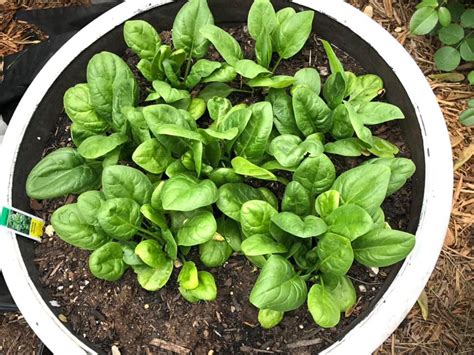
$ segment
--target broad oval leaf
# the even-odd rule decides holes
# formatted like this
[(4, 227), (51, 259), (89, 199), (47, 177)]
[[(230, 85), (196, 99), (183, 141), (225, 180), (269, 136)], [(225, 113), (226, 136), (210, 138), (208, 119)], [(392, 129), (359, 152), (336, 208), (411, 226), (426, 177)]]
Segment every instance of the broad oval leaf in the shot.
[(241, 157), (234, 157), (231, 162), (233, 169), (236, 174), (247, 176), (263, 180), (277, 181), (277, 177), (273, 173), (250, 162), (246, 159)]
[(274, 117), (273, 118), (276, 129), (282, 134), (290, 134), (294, 135), (301, 136), (301, 133), (297, 127), (294, 115), (292, 102), (292, 98), (287, 94), (285, 90), (281, 89), (271, 89), (268, 94), (266, 99), (272, 104), (273, 112)]
[(149, 266), (153, 268), (160, 268), (168, 259), (168, 258), (157, 241), (152, 239), (148, 239), (140, 242), (135, 248), (135, 252), (144, 263)]
[(222, 64), (220, 62), (212, 61), (205, 59), (200, 59), (193, 65), (186, 79), (185, 83), (187, 88), (191, 89), (195, 87), (202, 79), (207, 77), (211, 75), (215, 71), (220, 68)]
[(135, 200), (140, 205), (142, 205), (150, 202), (151, 196), (153, 189), (152, 185), (147, 176), (137, 169), (121, 165), (113, 165), (105, 168), (102, 175), (102, 188), (106, 199), (117, 198), (129, 198)]
[(304, 68), (297, 71), (294, 76), (295, 81), (293, 84), (294, 89), (299, 85), (305, 85), (315, 92), (319, 96), (321, 89), (321, 79), (319, 73), (316, 69), (312, 68)]
[(354, 258), (354, 253), (352, 249), (350, 240), (342, 236), (328, 232), (323, 235), (320, 239), (317, 246), (317, 252), (320, 262), (320, 270), (324, 273), (338, 276), (345, 275), (352, 265)]
[(291, 181), (286, 187), (282, 201), (282, 211), (291, 212), (297, 215), (301, 216), (305, 216), (311, 214), (311, 200), (310, 196), (309, 191), (304, 188), (299, 182), (295, 181)]
[(261, 309), (269, 309), (282, 312), (290, 311), (299, 308), (305, 301), (307, 293), (306, 282), (299, 276), (295, 272), (290, 262), (283, 257), (276, 255), (271, 255), (263, 267), (257, 280), (250, 294), (249, 300), (255, 306)]
[(288, 250), (284, 245), (277, 242), (272, 238), (267, 235), (263, 234), (254, 234), (243, 241), (241, 245), (242, 251), (245, 255), (250, 256), (255, 256), (271, 254), (286, 253)]
[(45, 156), (29, 173), (26, 183), (26, 192), (29, 197), (37, 199), (46, 199), (58, 197), (71, 193), (79, 193), (99, 187), (100, 181), (101, 168), (100, 163), (90, 162), (86, 162), (74, 148), (61, 148)]
[(85, 84), (77, 84), (66, 91), (64, 95), (63, 102), (64, 108), (68, 116), (76, 125), (80, 125), (83, 129), (92, 131), (98, 134), (102, 133), (107, 129), (108, 125), (107, 121), (99, 117), (95, 111), (91, 101), (89, 85)]
[(181, 211), (191, 211), (201, 207), (207, 206), (217, 201), (218, 195), (218, 190), (214, 183), (208, 179), (200, 181), (190, 176), (181, 174), (167, 180), (164, 185), (161, 192), (161, 197), (163, 208), (166, 210)]
[[(223, 265), (229, 258), (232, 254), (233, 250), (222, 236), (215, 234), (214, 238), (204, 243), (199, 245), (199, 251), (200, 259), (203, 264), (208, 267), (218, 267)], [(216, 238), (217, 235), (220, 238)]]
[(410, 21), (409, 27), (412, 34), (417, 35), (425, 35), (432, 31), (438, 22), (438, 15), (435, 9), (428, 7), (422, 7), (424, 8), (417, 9), (413, 15)]
[(302, 49), (310, 34), (312, 29), (314, 15), (314, 11), (302, 11), (286, 18), (276, 30), (275, 39), (276, 37), (276, 50), (280, 57), (284, 59), (288, 59), (298, 53)]
[(123, 261), (123, 253), (122, 246), (116, 242), (110, 242), (93, 251), (89, 257), (89, 261), (88, 261), (90, 272), (96, 277), (103, 280), (112, 281), (116, 281), (122, 277), (126, 269), (126, 265)]
[(270, 136), (273, 125), (273, 114), (271, 105), (267, 102), (259, 102), (251, 106), (252, 114), (246, 126), (234, 144), (233, 148), (238, 155), (243, 157), (253, 163), (259, 163), (263, 156)]
[(293, 176), (293, 179), (298, 182), (309, 191), (312, 197), (313, 197), (329, 189), (334, 182), (336, 177), (336, 170), (331, 160), (326, 155), (322, 154), (316, 157), (308, 157), (302, 162), (296, 170)]
[(383, 83), (382, 79), (378, 76), (373, 74), (365, 74), (367, 75), (358, 76), (355, 82), (354, 87), (350, 95), (350, 101), (365, 102), (369, 102), (374, 98), (378, 96), (383, 89)]
[(275, 158), (283, 167), (293, 167), (298, 166), (305, 157), (315, 157), (321, 154), (324, 149), (322, 144), (317, 135), (309, 135), (303, 142), (298, 136), (292, 135), (284, 134), (278, 136), (272, 140), (268, 148), (268, 152), (275, 157)]
[(295, 119), (297, 126), (302, 133), (307, 136), (313, 133), (320, 132), (327, 132), (330, 130), (332, 122), (331, 111), (324, 101), (312, 90), (306, 86), (299, 86), (294, 90), (292, 101)]
[(340, 235), (347, 238), (352, 241), (368, 232), (373, 227), (373, 222), (371, 217), (363, 208), (353, 204), (347, 204), (334, 209), (325, 219), (328, 226), (328, 232)]
[(199, 286), (198, 271), (196, 266), (193, 261), (186, 261), (183, 265), (177, 280), (180, 286), (181, 287), (188, 290), (194, 289)]
[(270, 223), (273, 217), (278, 213), (268, 202), (260, 200), (251, 200), (242, 204), (240, 215), (240, 220), (242, 231), (245, 236), (249, 237), (256, 234), (269, 234)]
[(200, 32), (201, 28), (208, 24), (214, 24), (214, 20), (206, 0), (190, 0), (182, 6), (175, 18), (172, 30), (173, 36), (173, 43), (176, 48), (185, 50), (188, 55), (197, 58), (203, 58), (208, 52), (209, 43), (205, 37)]
[(340, 317), (340, 310), (334, 299), (330, 293), (325, 289), (325, 287), (319, 284), (314, 284), (311, 288), (308, 294), (308, 309), (312, 316), (314, 321), (320, 326), (324, 328), (331, 328), (335, 326), (339, 323)]
[(354, 241), (353, 246), (355, 259), (360, 263), (369, 267), (385, 267), (396, 263), (402, 260), (408, 255), (415, 245), (415, 236), (409, 233), (403, 232), (401, 231), (381, 228), (379, 229), (375, 229), (360, 237)]
[(160, 44), (160, 39), (159, 35), (153, 26), (151, 26), (148, 22), (141, 20), (131, 20), (125, 22), (123, 31), (124, 39), (128, 47), (142, 59), (152, 60), (155, 54), (157, 48)]
[(249, 79), (253, 79), (257, 77), (258, 75), (263, 74), (271, 74), (271, 72), (267, 69), (258, 64), (251, 60), (247, 59), (243, 59), (239, 60), (233, 65), (237, 73), (244, 77)]
[(78, 153), (86, 159), (96, 159), (102, 157), (111, 152), (116, 148), (128, 141), (128, 137), (126, 135), (119, 133), (114, 133), (109, 136), (97, 135), (92, 136), (84, 140), (78, 148)]
[(340, 204), (355, 204), (365, 209), (371, 215), (382, 203), (386, 195), (391, 173), (390, 168), (378, 164), (376, 165), (362, 165), (342, 173), (334, 182), (331, 189), (340, 192)]
[(97, 219), (97, 213), (105, 199), (103, 193), (98, 191), (92, 190), (94, 191), (89, 191), (85, 192), (78, 196), (77, 203), (77, 207), (80, 213), (86, 222), (91, 225), (98, 226), (100, 225)]
[(134, 270), (137, 275), (137, 279), (141, 287), (148, 291), (156, 291), (163, 287), (168, 281), (172, 273), (173, 269), (173, 261), (168, 258), (163, 258), (163, 262), (158, 268), (154, 268), (144, 265), (135, 266)]
[(276, 29), (277, 25), (277, 19), (275, 11), (270, 1), (268, 0), (255, 0), (252, 5), (249, 11), (247, 24), (249, 33), (251, 37), (255, 40), (263, 33), (270, 34)]
[(142, 222), (142, 216), (140, 212), (140, 206), (133, 200), (129, 198), (112, 198), (104, 202), (101, 206), (98, 212), (98, 220), (102, 229), (114, 238), (120, 240), (129, 240), (135, 235)]
[(272, 216), (271, 221), (277, 225), (278, 227), (294, 236), (301, 238), (309, 238), (317, 236), (322, 234), (326, 232), (327, 228), (326, 223), (322, 219), (312, 215), (307, 216), (303, 218), (293, 213), (289, 212), (281, 212)]
[(87, 81), (90, 92), (90, 97), (92, 105), (97, 113), (99, 117), (103, 118), (110, 122), (112, 119), (114, 92), (122, 86), (120, 84), (129, 80), (134, 81), (133, 73), (125, 61), (115, 54), (104, 51), (93, 56), (88, 63), (87, 68)]
[(201, 34), (210, 41), (225, 61), (229, 64), (233, 66), (240, 60), (244, 57), (240, 46), (238, 42), (228, 33), (222, 29), (216, 26), (210, 24), (203, 27), (199, 30)]
[(347, 312), (356, 304), (357, 298), (355, 290), (351, 280), (346, 276), (342, 276), (336, 277), (332, 275), (323, 274), (322, 278), (324, 282), (325, 289), (332, 297), (336, 304), (339, 308), (340, 312)]
[(170, 163), (174, 160), (171, 156), (171, 152), (156, 139), (149, 139), (144, 142), (138, 146), (132, 155), (132, 159), (136, 164), (144, 169), (149, 172), (155, 174), (159, 174), (164, 172)]
[(110, 241), (110, 237), (102, 230), (89, 225), (81, 214), (77, 204), (69, 204), (61, 207), (54, 211), (51, 217), (51, 223), (57, 235), (67, 243), (82, 249), (89, 250), (94, 250), (100, 247)]
[(182, 226), (178, 231), (177, 238), (177, 244), (185, 246), (192, 246), (201, 244), (211, 240), (214, 236), (217, 230), (217, 226), (215, 218), (211, 212), (203, 212), (191, 217), (184, 222)]

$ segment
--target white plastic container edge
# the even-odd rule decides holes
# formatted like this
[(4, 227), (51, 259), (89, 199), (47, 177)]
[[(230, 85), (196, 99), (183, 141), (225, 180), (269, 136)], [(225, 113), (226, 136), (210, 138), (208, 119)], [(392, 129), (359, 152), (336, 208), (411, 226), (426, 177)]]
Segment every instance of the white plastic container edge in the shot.
[[(322, 354), (346, 354), (356, 350), (358, 354), (368, 354), (375, 350), (398, 326), (412, 307), (425, 285), (435, 265), (442, 246), (450, 215), (453, 178), (451, 148), (446, 125), (433, 93), (424, 76), (411, 57), (395, 39), (379, 25), (364, 14), (346, 3), (323, 0), (297, 0), (293, 2), (325, 14), (344, 25), (369, 43), (392, 68), (405, 88), (417, 114), (417, 118), (421, 127), (425, 149), (425, 184), (424, 199), (414, 249), (403, 264), (395, 279), (369, 315), (356, 325), (345, 337), (322, 352)], [(96, 19), (71, 38), (47, 63), (31, 84), (17, 108), (7, 131), (1, 148), (2, 170), (0, 174), (0, 204), (10, 205), (14, 167), (21, 139), (36, 108), (51, 85), (72, 60), (86, 48), (109, 31), (135, 15), (170, 2), (171, 0), (137, 0), (122, 3)], [(0, 235), (0, 261), (4, 276), (15, 301), (28, 323), (49, 349), (55, 353), (86, 354), (96, 353), (72, 334), (55, 316), (38, 292), (28, 274), (20, 252), (16, 238), (12, 233), (1, 230)]]

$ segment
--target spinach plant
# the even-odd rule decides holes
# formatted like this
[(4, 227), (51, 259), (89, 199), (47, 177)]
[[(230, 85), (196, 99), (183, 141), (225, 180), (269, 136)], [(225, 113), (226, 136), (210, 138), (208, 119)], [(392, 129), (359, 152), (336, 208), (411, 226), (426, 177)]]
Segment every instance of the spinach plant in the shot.
[[(248, 31), (255, 43), (255, 58), (245, 58), (239, 42), (223, 29), (216, 26), (206, 0), (189, 0), (177, 14), (173, 27), (173, 46), (162, 43), (158, 31), (146, 22), (135, 19), (124, 24), (124, 41), (140, 59), (137, 68), (148, 83), (148, 98), (138, 106), (139, 87), (131, 69), (118, 55), (108, 52), (95, 53), (87, 66), (87, 81), (68, 89), (64, 96), (64, 108), (71, 121), (73, 147), (61, 148), (48, 155), (33, 168), (26, 183), (26, 191), (31, 198), (48, 199), (71, 194), (78, 195), (77, 202), (62, 206), (52, 214), (51, 223), (59, 237), (78, 248), (90, 250), (89, 265), (91, 273), (102, 280), (117, 281), (130, 267), (144, 289), (155, 292), (166, 285), (176, 269), (179, 292), (188, 302), (211, 301), (217, 297), (217, 286), (213, 276), (205, 267), (220, 267), (234, 254), (242, 255), (261, 270), (248, 299), (259, 309), (258, 320), (265, 329), (276, 326), (288, 312), (307, 304), (314, 321), (322, 327), (334, 327), (339, 321), (341, 312), (347, 312), (356, 303), (356, 292), (347, 273), (355, 261), (368, 267), (388, 266), (405, 258), (414, 246), (414, 235), (391, 228), (385, 220), (381, 206), (386, 197), (400, 189), (416, 170), (410, 159), (396, 157), (398, 146), (372, 134), (370, 126), (405, 117), (400, 109), (388, 103), (373, 100), (383, 92), (382, 78), (371, 74), (358, 76), (344, 69), (330, 44), (322, 40), (332, 72), (324, 82), (315, 68), (301, 68), (292, 76), (278, 74), (279, 64), (297, 54), (305, 45), (313, 27), (313, 12), (285, 8), (276, 12), (269, 0), (255, 0), (248, 15)], [(335, 165), (330, 158), (335, 155), (351, 157), (374, 155), (364, 163), (337, 176)], [(232, 97), (233, 92), (246, 93), (254, 103), (246, 105)], [(210, 60), (209, 49), (211, 43), (221, 57)], [(281, 199), (277, 198), (275, 187), (285, 191)]]

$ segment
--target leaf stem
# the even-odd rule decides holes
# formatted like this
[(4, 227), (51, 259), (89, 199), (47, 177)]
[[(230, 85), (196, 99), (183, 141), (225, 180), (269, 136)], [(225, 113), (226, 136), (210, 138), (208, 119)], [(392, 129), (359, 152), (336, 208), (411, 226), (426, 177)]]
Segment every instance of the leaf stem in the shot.
[(281, 62), (283, 58), (280, 55), (275, 65), (272, 70), (272, 74), (274, 74), (277, 68)]
[(184, 80), (185, 82), (187, 78), (191, 68), (192, 60), (191, 55), (187, 58), (187, 62), (184, 76)]
[(290, 181), (285, 178), (280, 176), (277, 176), (277, 181), (281, 183), (286, 186), (286, 184), (287, 186), (289, 182)]
[(157, 240), (161, 242), (161, 238), (157, 235), (143, 228), (139, 227), (135, 227), (137, 230), (138, 231), (152, 237)]
[(253, 90), (238, 89), (234, 89), (234, 92), (244, 93), (253, 94)]

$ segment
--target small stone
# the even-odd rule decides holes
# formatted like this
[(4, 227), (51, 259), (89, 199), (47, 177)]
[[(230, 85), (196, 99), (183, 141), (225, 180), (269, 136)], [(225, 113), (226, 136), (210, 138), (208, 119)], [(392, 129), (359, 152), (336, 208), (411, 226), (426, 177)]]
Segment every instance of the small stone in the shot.
[(182, 263), (179, 259), (176, 259), (174, 262), (174, 267), (177, 268), (181, 268), (183, 264)]
[(116, 345), (114, 345), (111, 347), (111, 351), (112, 355), (121, 355), (121, 353), (119, 349)]
[(325, 76), (329, 75), (329, 72), (327, 67), (320, 67), (317, 69), (319, 69), (321, 76)]
[(61, 314), (60, 313), (58, 317), (61, 322), (66, 323), (67, 323), (67, 317), (65, 315)]
[(375, 276), (376, 274), (377, 276), (379, 272), (379, 268), (377, 267), (370, 267), (370, 269), (371, 273)]
[(206, 328), (203, 332), (203, 336), (206, 338), (210, 337), (209, 336), (209, 332)]
[(367, 290), (365, 286), (363, 285), (359, 285), (358, 287), (360, 292), (365, 293)]
[(57, 289), (59, 291), (63, 290), (64, 288), (64, 286), (58, 286)]
[(372, 291), (375, 291), (377, 289), (374, 287), (372, 287)]
[(397, 27), (393, 30), (397, 33), (398, 33), (402, 32), (403, 28), (401, 27)]
[(230, 295), (233, 295), (234, 294), (233, 291), (230, 291)]
[(214, 350), (209, 350), (208, 353), (208, 355), (213, 355), (214, 354)]
[(149, 309), (149, 304), (145, 304), (144, 307), (144, 309)]
[(60, 303), (59, 305), (58, 301), (54, 300), (50, 301), (49, 302), (52, 307), (60, 307)]
[(52, 237), (54, 234), (54, 227), (52, 225), (48, 225), (45, 229), (45, 234), (50, 237)]
[(91, 281), (85, 280), (84, 283), (85, 286), (87, 286), (90, 282)]
[(41, 140), (41, 137), (37, 136), (37, 140)]
[(236, 310), (237, 309), (233, 306), (231, 306), (230, 309), (233, 314)]
[(300, 324), (299, 327), (299, 329), (304, 329), (304, 325)]

